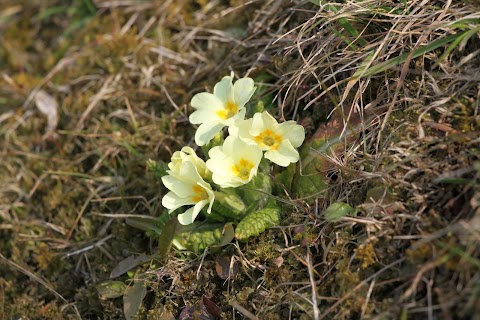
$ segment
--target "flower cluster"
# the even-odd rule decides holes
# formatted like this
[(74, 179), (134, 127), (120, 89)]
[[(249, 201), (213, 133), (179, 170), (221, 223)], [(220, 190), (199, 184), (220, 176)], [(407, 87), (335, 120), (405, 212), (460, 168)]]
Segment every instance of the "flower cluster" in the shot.
[(163, 185), (170, 190), (162, 199), (162, 204), (170, 213), (180, 207), (189, 205), (193, 206), (178, 216), (179, 222), (184, 225), (191, 224), (203, 208), (208, 205), (207, 213), (211, 213), (212, 207), (215, 197), (215, 192), (212, 185), (222, 188), (238, 187), (251, 181), (257, 174), (260, 162), (263, 157), (280, 166), (286, 167), (291, 163), (297, 162), (299, 158), (298, 148), (303, 142), (305, 138), (304, 128), (293, 121), (287, 121), (279, 124), (268, 112), (257, 113), (250, 119), (245, 119), (246, 110), (245, 106), (253, 95), (256, 89), (253, 79), (247, 77), (238, 80), (233, 84), (233, 74), (225, 77), (215, 85), (213, 93), (202, 92), (195, 95), (190, 102), (195, 111), (189, 117), (191, 124), (199, 124), (195, 137), (196, 144), (202, 146), (211, 141), (224, 127), (228, 127), (228, 136), (224, 141), (223, 145), (211, 148), (208, 153), (209, 159), (205, 162), (197, 156), (192, 148), (186, 147), (174, 153), (168, 166), (167, 175), (162, 178)]

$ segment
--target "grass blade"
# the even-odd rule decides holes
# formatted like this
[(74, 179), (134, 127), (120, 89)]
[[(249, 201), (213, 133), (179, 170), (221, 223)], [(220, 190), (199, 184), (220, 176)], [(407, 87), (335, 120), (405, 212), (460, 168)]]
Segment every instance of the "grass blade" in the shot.
[[(366, 77), (374, 75), (379, 73), (384, 72), (397, 66), (405, 62), (411, 53), (408, 52), (389, 60), (385, 61), (374, 66), (366, 70), (360, 69), (352, 76), (351, 80), (356, 80), (362, 77)], [(468, 31), (464, 31), (459, 33), (451, 35), (447, 37), (436, 40), (426, 46), (419, 48), (414, 51), (412, 55), (412, 59), (423, 55), (429, 52), (439, 48), (460, 38), (464, 36)], [(364, 65), (368, 63), (368, 61), (361, 63)], [(367, 59), (371, 59), (368, 56)]]

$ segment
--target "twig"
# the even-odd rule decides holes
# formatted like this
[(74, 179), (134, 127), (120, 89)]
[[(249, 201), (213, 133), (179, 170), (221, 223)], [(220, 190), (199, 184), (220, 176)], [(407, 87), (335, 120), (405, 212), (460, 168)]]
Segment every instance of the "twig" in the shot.
[(111, 234), (107, 236), (93, 244), (80, 249), (73, 252), (71, 252), (65, 255), (64, 258), (65, 258), (79, 254), (90, 250), (96, 247), (100, 247), (102, 245), (108, 240), (114, 236)]
[(229, 305), (231, 306), (247, 318), (251, 320), (260, 320), (259, 318), (242, 306), (236, 301), (235, 300), (231, 300), (230, 302), (229, 300)]
[(313, 268), (311, 258), (311, 252), (309, 247), (307, 244), (307, 255), (306, 259), (307, 263), (309, 277), (311, 285), (312, 297), (312, 304), (313, 308), (314, 320), (318, 320), (320, 315), (320, 311), (318, 307), (317, 294), (316, 286), (313, 272)]

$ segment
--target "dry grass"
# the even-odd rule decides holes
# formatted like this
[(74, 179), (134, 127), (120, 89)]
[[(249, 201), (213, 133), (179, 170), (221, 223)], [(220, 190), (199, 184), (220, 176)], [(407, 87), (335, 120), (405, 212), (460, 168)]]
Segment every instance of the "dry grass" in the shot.
[[(319, 6), (305, 1), (104, 1), (74, 0), (68, 5), (52, 0), (38, 3), (7, 1), (0, 11), (0, 318), (49, 319), (69, 318), (114, 319), (123, 317), (122, 299), (101, 300), (94, 286), (107, 279), (120, 260), (141, 252), (154, 258), (130, 276), (145, 279), (149, 288), (139, 317), (144, 318), (178, 317), (186, 305), (204, 311), (204, 295), (218, 305), (226, 319), (279, 319), (470, 319), (479, 313), (480, 248), (478, 231), (480, 215), (479, 13), (479, 5), (434, 1), (361, 1)], [(296, 179), (279, 192), (287, 203), (281, 227), (273, 228), (245, 244), (232, 243), (218, 252), (209, 250), (197, 257), (173, 251), (164, 260), (155, 258), (158, 240), (124, 223), (126, 215), (160, 216), (163, 189), (158, 179), (145, 168), (147, 159), (168, 161), (172, 152), (192, 142), (194, 128), (188, 123), (189, 101), (195, 93), (208, 89), (230, 70), (253, 77), (260, 85), (258, 96), (279, 119), (296, 119), (305, 126), (310, 143), (303, 150), (302, 165), (295, 169)], [(58, 102), (58, 122), (54, 128), (36, 107), (36, 94), (42, 90)], [(359, 209), (359, 214), (335, 223), (325, 220), (324, 209), (339, 200)], [(220, 277), (218, 256), (227, 256), (226, 266), (238, 268), (234, 279)], [(308, 184), (311, 179), (320, 179), (324, 187)], [(127, 274), (117, 278), (129, 284)]]

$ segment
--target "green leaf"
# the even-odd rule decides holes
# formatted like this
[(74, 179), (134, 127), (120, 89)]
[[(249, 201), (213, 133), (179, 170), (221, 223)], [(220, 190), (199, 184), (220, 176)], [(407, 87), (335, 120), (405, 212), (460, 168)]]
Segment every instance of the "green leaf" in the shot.
[(480, 30), (480, 26), (478, 27), (467, 31), (453, 41), (452, 43), (438, 59), (432, 67), (432, 68), (436, 68), (454, 49), (462, 43), (464, 43), (469, 40), (472, 36), (476, 35)]
[[(339, 138), (335, 137), (328, 141), (322, 139), (318, 139), (304, 145), (300, 151), (300, 157), (305, 160), (301, 163), (303, 167), (300, 171), (300, 165), (297, 166), (297, 171), (293, 183), (293, 190), (296, 195), (301, 198), (306, 198), (314, 201), (316, 195), (326, 189), (327, 185), (325, 180), (325, 176), (323, 172), (327, 166), (326, 158), (321, 156), (319, 153), (327, 153), (332, 145), (337, 144)], [(312, 150), (318, 150), (318, 154), (310, 155), (313, 152)]]
[(210, 220), (219, 221), (226, 221), (233, 222), (241, 220), (244, 216), (246, 211), (246, 207), (244, 203), (240, 197), (236, 193), (234, 188), (228, 188), (224, 191), (220, 192), (215, 191), (215, 200), (212, 207), (212, 214), (205, 214), (206, 218)]
[(46, 20), (52, 16), (57, 15), (57, 14), (67, 12), (68, 8), (67, 6), (53, 6), (51, 7), (47, 7), (47, 8), (40, 11), (39, 13), (32, 17), (32, 21), (37, 22), (41, 22), (45, 20)]
[(162, 258), (166, 257), (168, 254), (172, 245), (172, 242), (175, 236), (177, 227), (178, 225), (178, 221), (177, 217), (171, 217), (164, 226), (160, 235), (158, 239), (159, 245), (158, 251), (159, 253), (159, 257)]
[(232, 243), (231, 242), (235, 236), (235, 232), (232, 223), (226, 223), (222, 231), (222, 236), (220, 240), (213, 246), (222, 247), (230, 243)]
[(125, 273), (139, 265), (150, 260), (146, 255), (141, 255), (137, 256), (133, 255), (130, 255), (130, 256), (120, 261), (114, 268), (111, 272), (110, 277), (111, 278), (115, 278)]
[(126, 286), (123, 282), (119, 281), (117, 281), (107, 280), (96, 285), (96, 288), (102, 299), (111, 299), (119, 297), (123, 295), (125, 291), (126, 287)]
[(120, 140), (119, 143), (121, 145), (130, 153), (134, 156), (136, 157), (140, 156), (140, 153), (130, 144), (126, 141), (124, 140)]
[(139, 280), (134, 282), (133, 286), (126, 287), (125, 293), (123, 297), (124, 309), (124, 313), (126, 320), (134, 319), (139, 309), (146, 294), (146, 288), (143, 280)]
[(245, 203), (248, 204), (247, 212), (250, 212), (266, 205), (267, 201), (271, 198), (269, 196), (272, 192), (271, 180), (269, 176), (259, 171), (256, 176), (247, 184), (242, 187), (237, 188), (240, 190), (241, 196)]
[(235, 231), (235, 236), (239, 241), (244, 241), (253, 236), (257, 236), (263, 232), (268, 228), (279, 225), (281, 216), (281, 209), (272, 200), (266, 207), (259, 211), (255, 211), (247, 215), (238, 225)]
[(174, 236), (173, 243), (174, 246), (181, 250), (188, 250), (197, 253), (202, 252), (206, 247), (220, 244), (224, 242), (224, 223), (214, 223), (208, 224), (197, 222), (195, 222), (185, 227), (182, 233), (178, 233)]
[(325, 215), (325, 219), (330, 222), (336, 222), (340, 221), (346, 216), (350, 214), (355, 215), (356, 211), (356, 210), (346, 203), (342, 202), (337, 202), (332, 204), (326, 209), (324, 213)]
[[(360, 34), (356, 28), (351, 24), (347, 18), (342, 17), (338, 18), (338, 22), (343, 29), (348, 32), (351, 36), (355, 38), (355, 41), (352, 41), (336, 30), (336, 28), (332, 26), (332, 31), (338, 35), (346, 44), (352, 47), (352, 49), (356, 50), (358, 49), (354, 42), (358, 42), (359, 45), (363, 47), (369, 44), (364, 38), (360, 37)], [(327, 1), (317, 0), (309, 0), (313, 3), (317, 5), (323, 5), (325, 11), (329, 11), (334, 13), (338, 13), (339, 9), (334, 5), (333, 5)]]
[(152, 232), (158, 235), (160, 235), (162, 231), (163, 227), (170, 218), (167, 211), (157, 218), (153, 217), (139, 216), (132, 216), (125, 219), (126, 224), (132, 227), (148, 232)]
[(286, 188), (287, 190), (291, 190), (294, 177), (295, 169), (297, 165), (295, 164), (291, 164), (285, 169), (281, 172), (276, 175), (276, 180), (280, 185), (275, 185), (275, 193), (278, 194), (282, 194), (283, 192), (283, 188)]

